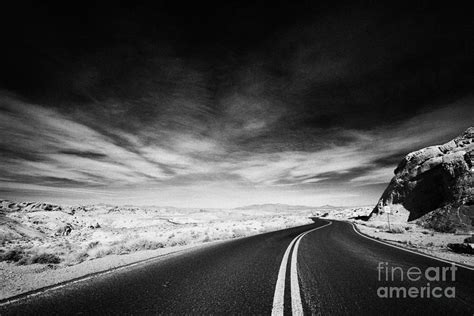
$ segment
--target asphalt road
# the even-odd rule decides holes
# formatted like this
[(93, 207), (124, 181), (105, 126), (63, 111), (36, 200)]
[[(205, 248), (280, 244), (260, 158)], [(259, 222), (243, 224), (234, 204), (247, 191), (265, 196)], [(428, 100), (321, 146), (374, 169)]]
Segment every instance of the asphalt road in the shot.
[[(419, 314), (474, 315), (474, 271), (459, 267), (454, 271), (455, 281), (451, 281), (453, 271), (445, 268), (446, 280), (435, 281), (437, 267), (450, 267), (449, 264), (381, 244), (357, 234), (350, 223), (319, 221), (314, 224), (233, 240), (159, 259), (140, 265), (72, 284), (9, 304), (0, 306), (0, 315), (104, 314), (109, 315), (132, 314), (260, 314), (297, 313), (299, 301), (304, 314)], [(454, 288), (456, 297), (392, 298), (379, 298), (380, 287), (415, 288), (429, 288), (431, 294), (434, 287), (441, 287), (442, 294), (448, 288)], [(404, 279), (400, 281), (400, 270), (406, 271), (412, 267), (417, 267), (423, 274), (418, 281), (409, 281), (405, 273)], [(381, 269), (386, 267), (398, 267), (393, 280)], [(424, 274), (427, 269), (431, 269), (428, 280)], [(278, 307), (276, 296), (282, 299)]]

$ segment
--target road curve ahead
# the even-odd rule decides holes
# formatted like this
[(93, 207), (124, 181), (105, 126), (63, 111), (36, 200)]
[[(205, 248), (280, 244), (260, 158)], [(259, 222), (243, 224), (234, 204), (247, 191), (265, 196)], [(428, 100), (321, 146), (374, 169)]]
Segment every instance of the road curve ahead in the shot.
[[(273, 315), (290, 314), (405, 314), (435, 314), (474, 315), (474, 271), (459, 267), (455, 269), (446, 263), (388, 246), (359, 235), (349, 223), (322, 220), (313, 224), (220, 243), (211, 246), (157, 259), (146, 263), (65, 286), (7, 304), (0, 304), (0, 315), (109, 314), (255, 314)], [(426, 293), (432, 293), (434, 288), (440, 288), (443, 293), (442, 297), (402, 297), (403, 289), (424, 288)], [(443, 271), (450, 277), (454, 270), (455, 280), (434, 280), (437, 271)], [(410, 268), (420, 270), (419, 279), (414, 281), (407, 278), (406, 273)], [(383, 297), (383, 288), (394, 287), (400, 297)], [(397, 268), (392, 279), (390, 273), (386, 274), (393, 267)], [(456, 295), (451, 299), (452, 293), (453, 287)], [(424, 274), (428, 268), (429, 279)], [(416, 273), (410, 276), (416, 280)], [(444, 295), (448, 287), (451, 291)]]

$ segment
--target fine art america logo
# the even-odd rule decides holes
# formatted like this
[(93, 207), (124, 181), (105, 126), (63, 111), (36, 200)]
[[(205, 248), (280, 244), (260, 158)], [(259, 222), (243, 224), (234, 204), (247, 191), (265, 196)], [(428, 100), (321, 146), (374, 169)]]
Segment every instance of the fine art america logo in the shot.
[(395, 285), (395, 283), (401, 283), (401, 286), (382, 286), (378, 287), (377, 292), (378, 297), (383, 298), (455, 298), (455, 286), (448, 286), (448, 282), (454, 282), (457, 268), (454, 264), (449, 267), (428, 267), (424, 269), (415, 266), (409, 267), (389, 266), (388, 262), (379, 262), (377, 269), (378, 273), (378, 281)]

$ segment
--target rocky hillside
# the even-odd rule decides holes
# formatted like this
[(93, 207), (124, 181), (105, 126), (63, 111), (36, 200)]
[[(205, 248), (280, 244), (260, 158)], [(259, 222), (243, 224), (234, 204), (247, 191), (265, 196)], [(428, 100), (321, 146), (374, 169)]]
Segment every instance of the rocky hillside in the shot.
[(453, 231), (457, 229), (471, 229), (474, 224), (474, 190), (473, 186), (474, 180), (473, 176), (474, 152), (474, 127), (470, 127), (461, 135), (443, 145), (427, 147), (409, 154), (403, 159), (395, 170), (395, 175), (381, 197), (377, 205), (372, 212), (370, 218), (373, 219), (388, 212), (394, 220), (406, 220), (411, 221), (416, 220), (423, 226), (441, 231)]
[(15, 202), (7, 200), (0, 200), (0, 212), (6, 213), (11, 212), (26, 212), (49, 211), (64, 211), (69, 212), (72, 210), (69, 208), (64, 208), (58, 205), (53, 204), (49, 203), (39, 202)]

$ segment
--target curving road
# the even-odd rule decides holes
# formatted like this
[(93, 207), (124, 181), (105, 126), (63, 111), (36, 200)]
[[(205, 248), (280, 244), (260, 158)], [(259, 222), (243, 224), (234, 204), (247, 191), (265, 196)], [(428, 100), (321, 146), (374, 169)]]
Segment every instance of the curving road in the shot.
[[(356, 232), (350, 223), (322, 220), (313, 224), (220, 243), (206, 247), (156, 259), (146, 263), (47, 291), (38, 295), (21, 299), (12, 303), (0, 302), (0, 315), (109, 314), (275, 314), (383, 314), (433, 314), (474, 315), (474, 271), (458, 266), (455, 270), (447, 263), (392, 247), (362, 236)], [(439, 287), (441, 292), (454, 287), (455, 297), (391, 298), (380, 298), (381, 288), (397, 287), (394, 293), (403, 288), (429, 288), (425, 293), (431, 293), (434, 288)], [(406, 272), (409, 268), (419, 269), (423, 275), (416, 281), (410, 281), (406, 275), (401, 281), (399, 271)], [(447, 280), (435, 281), (436, 271), (442, 272), (444, 267)], [(390, 274), (384, 274), (390, 267), (397, 267), (392, 282)], [(430, 268), (429, 281), (424, 273)], [(455, 281), (450, 281), (454, 270)]]

